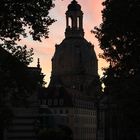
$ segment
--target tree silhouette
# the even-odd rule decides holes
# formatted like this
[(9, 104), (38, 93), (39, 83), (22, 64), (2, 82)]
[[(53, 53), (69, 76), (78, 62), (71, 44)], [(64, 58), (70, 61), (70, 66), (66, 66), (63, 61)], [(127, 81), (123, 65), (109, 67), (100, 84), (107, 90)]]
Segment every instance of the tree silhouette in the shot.
[(7, 127), (12, 119), (12, 117), (14, 114), (12, 112), (12, 107), (26, 107), (30, 106), (30, 101), (28, 100), (30, 96), (37, 92), (38, 92), (38, 90), (44, 86), (44, 84), (43, 80), (44, 76), (38, 68), (38, 71), (34, 73), (23, 63), (25, 62), (20, 62), (17, 58), (13, 56), (5, 50), (4, 49), (0, 47), (0, 125), (0, 139), (3, 139), (3, 131), (5, 127)]
[(0, 139), (2, 139), (3, 130), (6, 125), (9, 121), (9, 115), (12, 114), (10, 105), (18, 105), (18, 106), (27, 104), (26, 99), (33, 93), (35, 89), (39, 86), (41, 87), (44, 82), (40, 80), (42, 80), (44, 76), (42, 75), (31, 76), (31, 72), (30, 74), (27, 67), (32, 60), (33, 53), (33, 49), (27, 50), (27, 46), (21, 46), (17, 45), (17, 41), (18, 41), (23, 37), (28, 37), (29, 34), (33, 38), (31, 39), (41, 41), (41, 37), (48, 37), (49, 27), (55, 20), (49, 16), (49, 11), (54, 5), (52, 0), (15, 0), (1, 0), (0, 5), (0, 116)]
[[(52, 24), (55, 20), (50, 17), (49, 14), (49, 10), (54, 7), (52, 0), (35, 0), (37, 1), (32, 0), (28, 1), (28, 0), (21, 1), (13, 0), (1, 0), (0, 9), (0, 46), (7, 50), (7, 51), (11, 53), (18, 58), (23, 62), (24, 60), (24, 63), (28, 64), (33, 61), (32, 60), (33, 51), (31, 48), (28, 52), (26, 47), (24, 46), (17, 46), (16, 44), (21, 38), (22, 37), (28, 37), (28, 35), (31, 35), (32, 39), (35, 40), (41, 41), (41, 37), (48, 37), (49, 29), (48, 27)], [(24, 59), (23, 61), (23, 57), (24, 55)]]
[(26, 45), (22, 46), (10, 44), (9, 42), (5, 42), (5, 44), (1, 44), (0, 47), (5, 49), (5, 50), (11, 54), (12, 54), (12, 56), (16, 57), (20, 62), (27, 66), (33, 61), (33, 54), (34, 56), (33, 48), (32, 48), (28, 50), (27, 51), (27, 46)]
[[(118, 106), (120, 110), (123, 114), (125, 119), (124, 119), (125, 125), (127, 132), (127, 136), (123, 139), (138, 139), (140, 130), (140, 120), (139, 122), (140, 114), (140, 88), (138, 83), (140, 83), (140, 54), (139, 56), (140, 48), (140, 20), (139, 16), (140, 12), (140, 0), (107, 0), (103, 2), (104, 8), (102, 12), (103, 19), (103, 23), (101, 24), (99, 28), (96, 27), (94, 32), (100, 43), (100, 46), (103, 51), (102, 58), (106, 59), (110, 63), (110, 67), (106, 68), (104, 74), (103, 81), (105, 85), (105, 94), (111, 95), (114, 103)], [(133, 138), (130, 137), (133, 136)]]
[(28, 0), (21, 1), (13, 0), (1, 0), (0, 11), (0, 38), (2, 41), (11, 40), (9, 41), (14, 41), (20, 39), (20, 35), (24, 36), (25, 38), (27, 35), (27, 33), (25, 31), (25, 27), (28, 27), (29, 29), (29, 34), (32, 35), (33, 39), (36, 40), (41, 40), (41, 37), (48, 37), (48, 26), (52, 24), (55, 21), (49, 17), (49, 11), (54, 5), (52, 2), (52, 0), (35, 0), (37, 1), (32, 0), (28, 1)]

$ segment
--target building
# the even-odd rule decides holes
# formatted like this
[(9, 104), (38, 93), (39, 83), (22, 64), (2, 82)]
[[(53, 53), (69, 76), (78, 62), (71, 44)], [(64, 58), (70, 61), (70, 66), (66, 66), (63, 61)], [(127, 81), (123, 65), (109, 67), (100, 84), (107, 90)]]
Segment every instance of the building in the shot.
[[(17, 107), (13, 109), (15, 116), (12, 122), (12, 124), (9, 128), (5, 130), (5, 140), (36, 140), (39, 129), (48, 128), (60, 127), (67, 128), (72, 132), (71, 136), (73, 140), (97, 140), (97, 102), (98, 96), (101, 91), (101, 88), (98, 73), (98, 61), (94, 50), (94, 46), (84, 38), (83, 19), (83, 13), (80, 6), (76, 0), (72, 0), (72, 2), (68, 5), (68, 9), (66, 12), (66, 23), (65, 38), (60, 44), (55, 46), (56, 50), (54, 55), (52, 59), (52, 69), (51, 80), (49, 85), (47, 89), (40, 86), (43, 84), (40, 82), (38, 83), (39, 87), (29, 99), (31, 104), (27, 108), (23, 107)], [(43, 77), (40, 66), (38, 61), (37, 67), (28, 68), (29, 72), (33, 79), (38, 79), (38, 75), (42, 79)]]
[(73, 138), (75, 140), (96, 140), (97, 122), (97, 114), (96, 107), (97, 97), (100, 92), (100, 85), (98, 73), (98, 61), (94, 50), (94, 46), (90, 43), (84, 38), (83, 19), (83, 13), (81, 10), (81, 6), (74, 0), (68, 5), (68, 9), (66, 12), (66, 23), (65, 38), (60, 44), (55, 46), (56, 50), (52, 59), (52, 71), (51, 80), (49, 85), (47, 89), (47, 94), (42, 98), (41, 103), (42, 107), (47, 109), (47, 108), (51, 110), (51, 114), (47, 114), (54, 119), (54, 124), (58, 127), (63, 126), (67, 126), (72, 130)]
[[(12, 112), (7, 112), (6, 116), (11, 116), (11, 118), (9, 118), (10, 122), (4, 131), (3, 135), (0, 139), (5, 140), (33, 140), (37, 139), (37, 134), (39, 127), (38, 120), (39, 122), (39, 104), (38, 95), (44, 88), (42, 87), (42, 83), (44, 75), (42, 74), (40, 66), (38, 60), (38, 64), (37, 67), (27, 67), (25, 66), (21, 63), (14, 57), (6, 51), (4, 49), (0, 48), (1, 49), (1, 53), (0, 68), (5, 69), (5, 74), (6, 72), (10, 75), (7, 76), (10, 77), (16, 76), (14, 79), (14, 83), (22, 84), (21, 89), (19, 89), (19, 92), (12, 92), (13, 89), (16, 89), (16, 87), (12, 87), (11, 92), (12, 93), (5, 93), (7, 95), (6, 98), (3, 98), (5, 105), (10, 111), (12, 110)], [(17, 100), (10, 99), (13, 94), (17, 95), (19, 93), (19, 97), (25, 95), (26, 100), (22, 99), (25, 97), (21, 97), (21, 99)], [(0, 89), (0, 95), (4, 94)], [(11, 103), (11, 101), (16, 101), (16, 103)], [(27, 88), (30, 87), (30, 89), (26, 91)], [(5, 80), (9, 81), (9, 78)], [(12, 82), (9, 83), (12, 85)], [(7, 87), (9, 86), (10, 87), (8, 84)], [(7, 120), (2, 120), (5, 121)]]

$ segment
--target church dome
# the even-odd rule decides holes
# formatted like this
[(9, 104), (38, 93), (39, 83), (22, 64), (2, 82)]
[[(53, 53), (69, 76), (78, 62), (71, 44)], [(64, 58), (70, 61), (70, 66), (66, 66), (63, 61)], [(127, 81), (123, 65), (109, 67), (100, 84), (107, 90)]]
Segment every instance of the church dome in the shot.
[(52, 60), (52, 74), (57, 75), (65, 75), (69, 74), (73, 75), (78, 74), (97, 75), (97, 58), (94, 50), (94, 46), (90, 43), (88, 42), (83, 38), (66, 38), (68, 39), (64, 39), (60, 45), (56, 45), (56, 51), (54, 56)]
[(76, 0), (74, 0), (71, 2), (72, 3), (68, 5), (68, 11), (80, 11), (81, 10), (81, 6), (78, 4)]
[(83, 19), (83, 13), (81, 9), (81, 7), (77, 2), (76, 0), (73, 0), (69, 6), (68, 5), (68, 9), (66, 13), (66, 23), (65, 38), (60, 44), (55, 46), (56, 48), (55, 53), (52, 59), (52, 68), (51, 81), (49, 86), (52, 87), (63, 87), (71, 89), (78, 91), (81, 91), (82, 94), (87, 94), (88, 91), (88, 95), (93, 94), (94, 94), (92, 89), (93, 87), (95, 92), (96, 92), (96, 88), (98, 89), (95, 83), (97, 83), (96, 80), (98, 77), (98, 64), (96, 55), (94, 50), (94, 46), (84, 38)]

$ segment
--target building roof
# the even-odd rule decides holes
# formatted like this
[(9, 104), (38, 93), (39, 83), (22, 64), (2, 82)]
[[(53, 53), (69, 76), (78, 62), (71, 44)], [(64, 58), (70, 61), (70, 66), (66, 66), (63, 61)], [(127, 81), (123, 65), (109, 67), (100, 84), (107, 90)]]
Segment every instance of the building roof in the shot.
[(68, 10), (71, 11), (77, 11), (81, 10), (81, 6), (78, 4), (76, 0), (74, 0), (71, 2), (72, 3), (68, 5)]
[(84, 73), (88, 75), (98, 75), (97, 72), (98, 67), (97, 64), (97, 58), (94, 50), (94, 46), (83, 38), (68, 38), (64, 39), (61, 44), (56, 46), (56, 50), (53, 58), (52, 61), (53, 68), (52, 69), (52, 74), (55, 75), (73, 74), (77, 74)]

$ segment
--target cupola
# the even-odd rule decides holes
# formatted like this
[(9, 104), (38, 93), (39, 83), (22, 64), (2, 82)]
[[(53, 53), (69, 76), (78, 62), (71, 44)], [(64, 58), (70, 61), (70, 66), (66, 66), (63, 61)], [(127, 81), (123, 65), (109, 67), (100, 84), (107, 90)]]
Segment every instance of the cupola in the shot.
[(81, 6), (78, 4), (76, 0), (74, 0), (71, 2), (72, 3), (68, 5), (68, 11), (80, 11), (81, 10)]
[(68, 10), (66, 12), (66, 27), (65, 36), (66, 38), (75, 37), (84, 37), (83, 24), (83, 12), (81, 11), (81, 7), (76, 0), (74, 0), (71, 2), (72, 3), (68, 5)]

